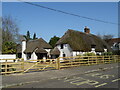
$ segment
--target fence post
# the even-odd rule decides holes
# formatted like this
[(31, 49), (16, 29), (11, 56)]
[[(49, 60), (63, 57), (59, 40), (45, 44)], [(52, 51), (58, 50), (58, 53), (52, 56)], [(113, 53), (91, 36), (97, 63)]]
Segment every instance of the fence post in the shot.
[(120, 59), (118, 55), (116, 55), (116, 59), (115, 57), (116, 61), (116, 63), (119, 63)]
[(118, 60), (118, 64), (120, 61), (120, 55), (117, 56)]
[(89, 55), (88, 58), (88, 65), (90, 65), (89, 59)]
[(22, 57), (22, 62), (21, 67), (23, 74), (24, 72), (24, 59)]
[(111, 62), (111, 56), (109, 56), (109, 65)]
[(118, 60), (118, 64), (120, 61), (120, 55), (117, 55)]
[(5, 61), (5, 74), (7, 74), (7, 58)]
[(60, 58), (58, 56), (56, 63), (56, 69), (58, 69), (59, 71), (60, 67)]
[(115, 55), (114, 58), (115, 64), (117, 61), (117, 59)]
[(112, 54), (111, 59), (112, 61), (110, 62), (114, 63), (113, 60), (114, 60), (114, 56)]
[(103, 62), (103, 64), (105, 64), (105, 60), (104, 56), (102, 56)]
[(97, 63), (98, 59), (97, 61), (98, 57), (97, 59), (98, 56), (96, 56), (95, 60), (96, 58), (95, 62), (96, 60), (96, 64), (99, 64)]

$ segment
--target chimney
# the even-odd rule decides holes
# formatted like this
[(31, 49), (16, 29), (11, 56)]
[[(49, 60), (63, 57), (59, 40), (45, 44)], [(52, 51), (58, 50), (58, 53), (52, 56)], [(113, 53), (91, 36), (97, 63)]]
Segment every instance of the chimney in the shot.
[(85, 26), (84, 31), (87, 35), (88, 34), (90, 33), (90, 29), (86, 26)]
[(24, 52), (26, 48), (26, 40), (22, 40), (22, 59), (23, 57), (25, 61), (26, 59), (26, 54), (25, 56)]

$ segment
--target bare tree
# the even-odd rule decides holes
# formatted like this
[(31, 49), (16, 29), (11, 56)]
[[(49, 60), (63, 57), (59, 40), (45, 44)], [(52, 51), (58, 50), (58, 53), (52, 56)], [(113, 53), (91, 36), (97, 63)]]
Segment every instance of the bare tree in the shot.
[(107, 35), (103, 35), (103, 38), (104, 40), (111, 39), (115, 36), (110, 34), (109, 34)]
[(2, 53), (9, 54), (9, 53), (13, 54), (11, 53), (16, 53), (16, 45), (19, 41), (20, 42), (21, 37), (20, 39), (21, 35), (19, 33), (19, 28), (16, 22), (16, 20), (15, 20), (10, 16), (4, 16), (6, 17), (2, 17), (2, 46), (1, 44), (2, 48)]
[(6, 16), (2, 18), (2, 34), (3, 42), (11, 41), (14, 42), (18, 42), (19, 40), (19, 34), (20, 36), (19, 32), (19, 28), (15, 20), (11, 18), (13, 17), (10, 16)]
[(99, 33), (98, 32), (97, 36), (104, 40), (108, 43), (110, 39), (111, 39), (115, 36), (111, 34), (102, 35)]

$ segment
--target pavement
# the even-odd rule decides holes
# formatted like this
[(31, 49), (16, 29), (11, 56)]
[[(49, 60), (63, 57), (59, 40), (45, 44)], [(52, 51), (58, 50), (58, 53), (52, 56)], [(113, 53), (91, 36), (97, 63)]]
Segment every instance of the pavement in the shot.
[(118, 83), (120, 80), (120, 78), (118, 73), (119, 69), (118, 71), (119, 66), (118, 63), (115, 63), (111, 64), (103, 64), (87, 66), (82, 66), (70, 68), (58, 70), (54, 70), (38, 72), (33, 72), (21, 74), (15, 74), (3, 75), (2, 78), (2, 88), (119, 88), (119, 84)]

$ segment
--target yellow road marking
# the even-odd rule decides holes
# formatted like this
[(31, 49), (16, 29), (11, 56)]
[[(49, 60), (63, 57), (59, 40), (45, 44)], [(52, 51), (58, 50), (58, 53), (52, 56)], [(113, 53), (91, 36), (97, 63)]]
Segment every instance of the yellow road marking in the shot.
[(117, 82), (116, 81), (120, 80), (120, 78), (116, 79), (111, 81), (113, 82)]
[(87, 74), (88, 77), (89, 75), (93, 77), (98, 77), (102, 79), (107, 79), (111, 77), (114, 77), (114, 75), (104, 75), (101, 73), (94, 73), (90, 74)]
[(86, 81), (79, 82), (75, 83), (77, 82), (75, 81), (69, 83), (79, 85), (85, 84), (89, 81), (84, 80)]
[(90, 81), (86, 84), (93, 85), (100, 83), (98, 81), (90, 80), (88, 80)]
[(94, 85), (99, 83), (99, 82), (91, 80), (85, 80), (87, 81), (84, 81), (80, 82), (74, 84), (79, 85), (85, 84), (92, 85)]
[(113, 68), (115, 67), (110, 67)]
[(93, 76), (93, 77), (103, 75), (100, 73), (97, 73), (90, 75)]
[(86, 79), (82, 79), (82, 77), (80, 81), (80, 79), (70, 82), (71, 84), (80, 85), (84, 84), (93, 85), (100, 83), (99, 82), (92, 80)]
[(106, 85), (108, 83), (105, 83), (101, 84), (94, 87), (98, 87)]
[(114, 75), (103, 75), (99, 77), (103, 79), (108, 79), (110, 77), (114, 77)]
[(85, 80), (83, 78), (79, 77), (75, 77), (71, 79), (67, 78), (66, 77), (64, 82), (75, 81)]

